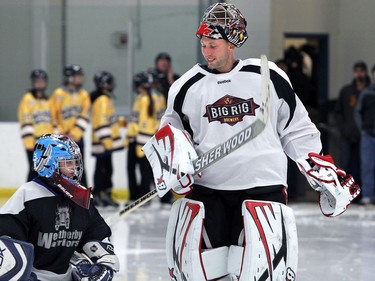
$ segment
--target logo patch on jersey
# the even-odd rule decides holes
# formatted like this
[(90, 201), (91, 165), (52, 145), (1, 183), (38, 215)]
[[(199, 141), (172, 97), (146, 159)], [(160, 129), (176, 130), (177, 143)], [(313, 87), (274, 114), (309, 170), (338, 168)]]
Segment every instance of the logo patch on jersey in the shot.
[(255, 116), (255, 110), (260, 107), (259, 105), (254, 102), (253, 98), (245, 99), (234, 97), (230, 95), (226, 95), (212, 104), (206, 106), (206, 113), (202, 116), (208, 118), (209, 122), (220, 121), (220, 123), (226, 123), (232, 126), (239, 122), (241, 122), (246, 115), (251, 116)]
[(55, 226), (56, 231), (57, 230), (61, 227), (64, 227), (65, 229), (69, 229), (70, 223), (70, 211), (71, 213), (69, 206), (59, 206), (58, 204), (56, 212)]

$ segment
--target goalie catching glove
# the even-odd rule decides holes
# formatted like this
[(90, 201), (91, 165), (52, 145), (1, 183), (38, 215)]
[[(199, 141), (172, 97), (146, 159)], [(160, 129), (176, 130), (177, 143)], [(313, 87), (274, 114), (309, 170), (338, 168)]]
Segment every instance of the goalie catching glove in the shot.
[(189, 193), (194, 182), (193, 176), (194, 172), (193, 160), (199, 157), (198, 156), (186, 134), (180, 130), (168, 124), (158, 130), (152, 138), (143, 146), (143, 150), (152, 168), (155, 184), (159, 197), (163, 197), (171, 188), (176, 193), (181, 195)]
[(335, 166), (331, 155), (325, 155), (323, 156), (316, 153), (309, 153), (308, 155), (309, 159), (297, 160), (300, 171), (304, 174), (312, 188), (320, 193), (319, 201), (321, 210), (325, 216), (334, 217), (344, 212), (350, 204), (360, 193), (360, 188), (351, 175), (346, 173), (345, 171)]

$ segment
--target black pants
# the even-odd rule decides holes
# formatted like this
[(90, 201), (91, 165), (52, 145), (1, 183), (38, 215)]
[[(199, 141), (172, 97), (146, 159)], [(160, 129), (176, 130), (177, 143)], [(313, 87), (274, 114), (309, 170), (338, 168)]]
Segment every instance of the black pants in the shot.
[(101, 156), (96, 158), (96, 164), (94, 174), (94, 186), (93, 193), (94, 195), (98, 195), (101, 191), (111, 190), (113, 185), (112, 182), (113, 167), (112, 164), (112, 154), (106, 154), (108, 155)]
[(31, 181), (32, 180), (36, 177), (38, 176), (38, 174), (33, 168), (33, 151), (27, 150), (26, 150), (29, 166), (29, 170), (27, 178), (27, 181)]
[(81, 183), (82, 186), (87, 187), (87, 182), (85, 170), (84, 159), (84, 142), (83, 137), (78, 143), (77, 141), (77, 145), (79, 146), (81, 152), (83, 165), (83, 171), (80, 183)]
[(139, 197), (143, 196), (144, 195), (151, 190), (150, 189), (150, 188), (153, 184), (153, 176), (152, 169), (146, 157), (141, 157), (143, 158), (137, 158), (139, 159), (141, 178), (140, 186), (138, 188), (138, 193)]
[(282, 186), (258, 187), (260, 188), (236, 191), (222, 191), (210, 189), (199, 185), (195, 185), (192, 192), (187, 197), (187, 198), (198, 201), (203, 202), (205, 209), (205, 214), (204, 225), (213, 248), (224, 246), (238, 245), (239, 236), (243, 228), (243, 220), (241, 208), (243, 200), (248, 200), (271, 201), (286, 204), (286, 195)]
[(127, 165), (128, 185), (130, 195), (129, 199), (131, 200), (135, 200), (139, 198), (140, 197), (138, 194), (139, 188), (137, 183), (136, 172), (136, 168), (138, 164), (138, 158), (136, 155), (136, 144), (135, 142), (131, 142), (128, 147), (127, 158)]

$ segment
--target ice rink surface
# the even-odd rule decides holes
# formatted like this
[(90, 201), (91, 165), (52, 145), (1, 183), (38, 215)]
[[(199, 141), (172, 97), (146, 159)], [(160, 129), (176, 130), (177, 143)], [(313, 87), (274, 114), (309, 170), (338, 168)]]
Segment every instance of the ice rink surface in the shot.
[[(353, 205), (343, 214), (335, 218), (327, 218), (322, 215), (317, 203), (295, 203), (290, 205), (295, 212), (299, 241), (299, 262), (297, 280), (302, 281), (368, 281), (375, 280), (375, 206), (365, 206)], [(151, 205), (139, 208), (112, 225), (114, 246), (121, 262), (121, 269), (114, 279), (118, 281), (170, 281), (166, 264), (165, 248), (165, 236), (169, 213), (169, 208), (162, 208), (158, 200), (154, 199)], [(100, 209), (104, 218), (114, 213), (114, 209)]]

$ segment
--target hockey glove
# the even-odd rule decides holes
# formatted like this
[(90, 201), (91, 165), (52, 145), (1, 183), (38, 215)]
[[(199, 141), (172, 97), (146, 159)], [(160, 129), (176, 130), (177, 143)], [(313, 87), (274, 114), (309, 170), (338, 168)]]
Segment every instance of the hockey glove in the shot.
[(194, 170), (193, 161), (198, 157), (188, 136), (180, 130), (168, 124), (159, 129), (153, 137), (144, 145), (143, 150), (152, 168), (155, 184), (159, 197), (163, 197), (171, 188), (176, 193), (182, 195), (189, 193), (194, 182)]
[(331, 155), (325, 155), (323, 156), (316, 153), (308, 153), (309, 160), (297, 160), (300, 171), (304, 174), (312, 188), (320, 193), (319, 201), (321, 210), (325, 216), (334, 217), (344, 212), (350, 204), (360, 193), (360, 188), (351, 175), (346, 173), (345, 171), (335, 166)]
[(114, 252), (114, 247), (107, 238), (102, 241), (91, 241), (84, 244), (83, 249), (84, 253), (89, 257), (91, 261), (98, 265), (103, 265), (111, 269), (116, 272), (120, 271), (119, 270), (119, 262), (118, 258)]
[(110, 281), (113, 279), (114, 271), (106, 266), (98, 264), (94, 264), (88, 257), (75, 251), (70, 261), (73, 266), (72, 275), (74, 281)]

